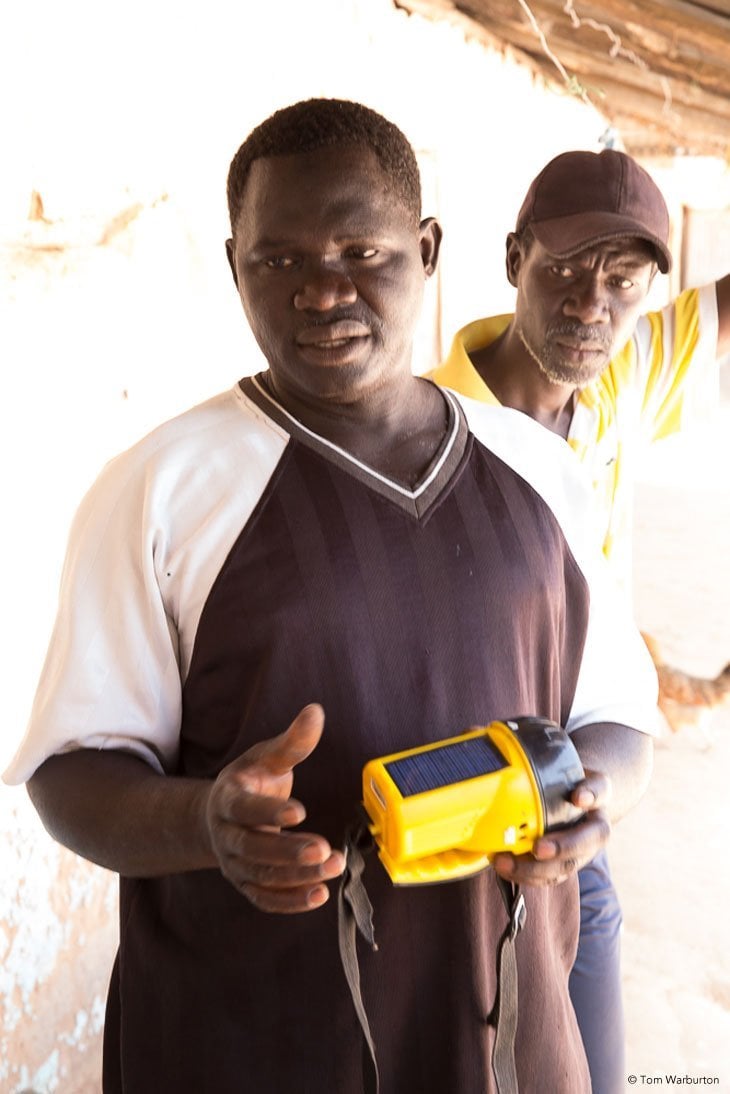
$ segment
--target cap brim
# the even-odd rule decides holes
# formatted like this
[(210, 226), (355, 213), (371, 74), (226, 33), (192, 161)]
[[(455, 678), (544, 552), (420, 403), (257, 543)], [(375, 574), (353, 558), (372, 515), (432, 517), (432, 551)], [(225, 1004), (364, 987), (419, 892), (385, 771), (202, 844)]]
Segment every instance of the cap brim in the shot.
[(647, 241), (654, 247), (659, 270), (663, 273), (668, 273), (672, 265), (672, 256), (665, 242), (634, 219), (610, 213), (582, 213), (540, 221), (530, 221), (529, 227), (540, 244), (556, 257), (567, 258), (591, 246), (619, 238), (635, 238)]

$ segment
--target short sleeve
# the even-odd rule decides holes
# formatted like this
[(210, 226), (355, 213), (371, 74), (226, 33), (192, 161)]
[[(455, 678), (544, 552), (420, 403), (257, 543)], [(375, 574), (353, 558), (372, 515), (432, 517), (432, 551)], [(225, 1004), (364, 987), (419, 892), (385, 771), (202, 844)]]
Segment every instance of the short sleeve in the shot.
[(661, 311), (650, 313), (640, 319), (634, 337), (638, 383), (643, 386), (641, 420), (644, 436), (651, 442), (671, 435), (700, 421), (716, 408), (719, 395), (719, 373), (716, 357), (718, 324), (715, 283), (699, 289), (688, 290)]
[(4, 778), (11, 783), (25, 781), (48, 755), (80, 748), (113, 748), (134, 752), (159, 771), (168, 770), (175, 764), (181, 705), (176, 629), (165, 607), (155, 566), (164, 545), (164, 533), (146, 521), (150, 506), (145, 476), (121, 457), (108, 466), (81, 503), (72, 526), (63, 573), (56, 620), (25, 737)]

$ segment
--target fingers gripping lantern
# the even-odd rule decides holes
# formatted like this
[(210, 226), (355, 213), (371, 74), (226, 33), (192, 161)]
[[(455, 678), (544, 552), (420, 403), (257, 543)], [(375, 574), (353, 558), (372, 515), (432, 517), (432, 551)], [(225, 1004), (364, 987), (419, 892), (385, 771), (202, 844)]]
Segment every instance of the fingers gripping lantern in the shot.
[(585, 777), (581, 761), (566, 731), (550, 721), (533, 716), (494, 722), (459, 736), (370, 761), (363, 770), (363, 803), (380, 858), (393, 882), (399, 885), (425, 884), (466, 877), (484, 869), (495, 854), (505, 850), (519, 855), (531, 851), (536, 839), (552, 829), (574, 823), (583, 813), (569, 801), (571, 790)]

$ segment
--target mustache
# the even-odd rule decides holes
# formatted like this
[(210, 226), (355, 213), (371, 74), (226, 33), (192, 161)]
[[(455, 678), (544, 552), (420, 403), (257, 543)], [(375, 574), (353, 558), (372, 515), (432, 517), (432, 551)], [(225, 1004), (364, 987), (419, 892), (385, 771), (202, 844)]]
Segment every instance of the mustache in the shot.
[(583, 324), (576, 320), (564, 319), (549, 324), (546, 333), (547, 337), (565, 336), (580, 342), (588, 342), (599, 345), (609, 350), (611, 344), (610, 337), (604, 326), (596, 324)]
[(355, 322), (373, 328), (377, 326), (374, 316), (365, 309), (359, 308), (338, 308), (321, 315), (308, 317), (302, 327), (308, 329), (316, 329), (320, 327), (327, 327), (337, 322)]

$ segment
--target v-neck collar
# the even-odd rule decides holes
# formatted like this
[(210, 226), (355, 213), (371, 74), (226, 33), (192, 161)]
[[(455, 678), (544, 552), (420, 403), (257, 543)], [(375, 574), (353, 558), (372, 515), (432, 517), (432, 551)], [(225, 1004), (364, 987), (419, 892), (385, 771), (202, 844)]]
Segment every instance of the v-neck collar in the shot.
[(339, 446), (306, 427), (283, 407), (269, 392), (262, 382), (263, 373), (256, 376), (243, 378), (239, 383), (240, 390), (247, 399), (295, 440), (316, 452), (407, 512), (419, 519), (426, 513), (451, 479), (462, 460), (468, 440), (469, 430), (462, 408), (449, 392), (435, 385), (447, 404), (448, 422), (442, 443), (432, 461), (415, 487), (410, 489), (366, 464)]

